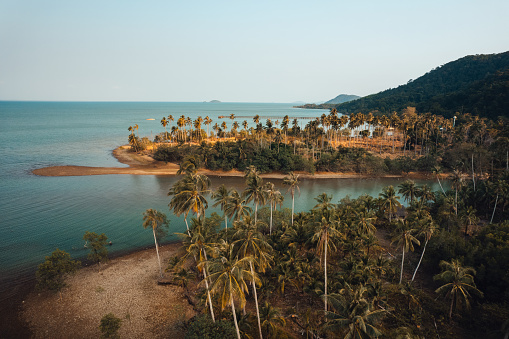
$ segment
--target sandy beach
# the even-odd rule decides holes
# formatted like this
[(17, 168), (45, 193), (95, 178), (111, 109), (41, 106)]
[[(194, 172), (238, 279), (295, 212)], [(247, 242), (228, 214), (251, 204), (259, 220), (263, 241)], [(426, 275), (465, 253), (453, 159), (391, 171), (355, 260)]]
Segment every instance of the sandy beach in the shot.
[[(67, 286), (62, 289), (61, 293), (43, 292), (32, 292), (23, 303), (22, 317), (28, 324), (35, 338), (98, 338), (101, 334), (98, 327), (103, 316), (111, 312), (117, 317), (123, 320), (119, 333), (122, 338), (159, 338), (166, 337), (181, 338), (184, 334), (178, 325), (194, 316), (194, 311), (183, 296), (183, 290), (176, 285), (157, 285), (158, 267), (155, 249), (147, 249), (113, 259), (99, 267), (96, 265), (83, 268), (66, 280)], [(162, 262), (166, 263), (168, 258), (176, 254), (179, 244), (168, 244), (160, 248)]]
[[(128, 165), (130, 167), (99, 167), (77, 166), (53, 166), (32, 170), (33, 174), (41, 176), (77, 176), (98, 175), (119, 174), (142, 175), (166, 175), (175, 176), (180, 166), (175, 163), (167, 163), (156, 161), (148, 155), (139, 153), (130, 152), (128, 144), (117, 148), (112, 152), (113, 156), (121, 163)], [(296, 172), (303, 179), (331, 179), (372, 177), (372, 175), (367, 175), (351, 172), (350, 173), (344, 172), (318, 172), (314, 174), (303, 172)], [(208, 176), (223, 177), (243, 177), (245, 173), (234, 170), (226, 172), (222, 171), (213, 171), (201, 169), (198, 172)], [(287, 175), (282, 173), (272, 172), (274, 173), (262, 174), (261, 177), (271, 179), (282, 179)], [(404, 177), (419, 178), (428, 178), (427, 174), (419, 173), (408, 173)], [(402, 177), (402, 175), (378, 175), (378, 177)]]

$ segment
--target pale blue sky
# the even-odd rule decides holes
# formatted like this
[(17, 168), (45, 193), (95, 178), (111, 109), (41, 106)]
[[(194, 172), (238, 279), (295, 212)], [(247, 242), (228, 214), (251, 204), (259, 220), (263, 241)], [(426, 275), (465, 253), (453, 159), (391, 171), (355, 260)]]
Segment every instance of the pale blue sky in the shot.
[(0, 100), (143, 101), (202, 101), (216, 99), (223, 101), (250, 102), (311, 102), (331, 99), (340, 93), (366, 95), (403, 84), (422, 75), (435, 67), (467, 55), (499, 53), (509, 50), (509, 0), (467, 1), (276, 1), (108, 1), (0, 0)]

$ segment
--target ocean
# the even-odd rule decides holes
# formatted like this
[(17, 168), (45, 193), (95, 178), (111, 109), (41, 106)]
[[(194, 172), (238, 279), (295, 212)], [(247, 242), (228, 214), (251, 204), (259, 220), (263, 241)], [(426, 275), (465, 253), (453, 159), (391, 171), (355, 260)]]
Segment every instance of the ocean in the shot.
[[(165, 131), (159, 121), (170, 114), (177, 119), (181, 115), (192, 118), (209, 116), (213, 120), (212, 125), (225, 121), (231, 125), (230, 118), (220, 120), (218, 116), (266, 116), (281, 117), (285, 115), (292, 117), (319, 116), (328, 111), (296, 109), (290, 104), (268, 103), (198, 103), (124, 102), (0, 102), (0, 180), (1, 184), (0, 203), (0, 304), (17, 292), (12, 287), (32, 281), (38, 265), (57, 248), (69, 252), (73, 258), (84, 259), (87, 253), (82, 238), (86, 231), (105, 233), (113, 244), (108, 249), (113, 255), (153, 246), (152, 232), (142, 228), (142, 214), (148, 207), (167, 213), (170, 220), (170, 234), (164, 241), (174, 241), (178, 238), (172, 233), (185, 231), (184, 219), (171, 215), (168, 209), (168, 189), (177, 179), (171, 176), (110, 175), (67, 177), (43, 177), (32, 174), (33, 169), (54, 165), (123, 166), (112, 155), (112, 150), (127, 143), (128, 126), (139, 125), (138, 135), (150, 137)], [(324, 192), (334, 195), (334, 203), (347, 195), (355, 197), (365, 193), (377, 196), (384, 186), (401, 184), (402, 179), (327, 179), (303, 181), (296, 199), (296, 210), (308, 210), (316, 204), (313, 198)], [(243, 180), (238, 178), (212, 178), (213, 187), (223, 184), (243, 189)], [(287, 194), (283, 207), (291, 207), (291, 197)], [(282, 192), (286, 192), (280, 181), (273, 180)], [(220, 211), (210, 208), (207, 213)]]

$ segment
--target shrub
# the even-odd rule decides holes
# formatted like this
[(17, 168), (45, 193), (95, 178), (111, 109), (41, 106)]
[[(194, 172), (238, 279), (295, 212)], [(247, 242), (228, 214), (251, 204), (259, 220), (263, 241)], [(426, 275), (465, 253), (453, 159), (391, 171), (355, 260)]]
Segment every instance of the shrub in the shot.
[(236, 332), (234, 326), (233, 321), (222, 320), (218, 320), (214, 323), (210, 317), (206, 315), (200, 315), (190, 320), (185, 338), (188, 339), (213, 339), (236, 338)]
[(115, 317), (113, 313), (109, 313), (102, 317), (102, 318), (100, 322), (99, 328), (102, 333), (101, 338), (119, 338), (118, 331), (120, 328), (122, 320), (119, 318)]
[(51, 255), (45, 257), (45, 261), (39, 265), (36, 273), (37, 287), (41, 289), (58, 290), (65, 286), (64, 279), (66, 275), (74, 273), (78, 269), (81, 264), (80, 262), (71, 260), (70, 254), (57, 248)]

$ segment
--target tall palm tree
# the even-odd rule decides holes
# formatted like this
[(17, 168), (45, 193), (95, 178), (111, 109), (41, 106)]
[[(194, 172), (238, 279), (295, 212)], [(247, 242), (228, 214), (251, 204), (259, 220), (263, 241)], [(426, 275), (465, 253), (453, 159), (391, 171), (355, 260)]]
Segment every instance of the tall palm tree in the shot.
[(255, 275), (254, 266), (256, 265), (258, 272), (265, 272), (266, 268), (270, 267), (270, 262), (272, 258), (270, 254), (272, 247), (268, 244), (263, 235), (259, 232), (257, 222), (256, 224), (250, 216), (246, 216), (243, 220), (235, 223), (236, 233), (234, 234), (235, 244), (239, 246), (239, 258), (250, 257), (254, 258), (249, 263), (251, 274), (252, 284), (255, 302), (260, 338), (262, 338), (262, 325), (260, 319), (260, 314), (257, 295), (256, 284), (254, 279)]
[(320, 262), (322, 262), (322, 257), (323, 255), (324, 271), (324, 288), (325, 296), (324, 300), (325, 304), (325, 311), (327, 311), (327, 285), (328, 281), (327, 276), (327, 264), (328, 250), (334, 251), (336, 248), (334, 241), (342, 236), (342, 235), (338, 228), (340, 221), (339, 217), (335, 216), (332, 210), (330, 213), (325, 213), (326, 215), (322, 216), (321, 220), (315, 223), (315, 232), (312, 238), (312, 242), (317, 242), (317, 246), (316, 251), (320, 258)]
[(165, 141), (167, 138), (167, 132), (166, 127), (168, 123), (167, 119), (165, 118), (167, 117), (163, 117), (161, 120), (161, 123), (165, 129)]
[(423, 220), (422, 222), (422, 226), (418, 234), (424, 237), (425, 243), (417, 266), (413, 274), (411, 281), (413, 282), (420, 265), (425, 252), (428, 241), (430, 240), (436, 230), (436, 225), (434, 221), (433, 221), (430, 216), (429, 218)]
[(478, 223), (479, 219), (476, 214), (477, 211), (471, 206), (468, 206), (466, 210), (462, 213), (461, 219), (464, 223), (465, 227), (465, 237), (468, 233), (469, 227)]
[(472, 267), (462, 267), (460, 263), (457, 259), (452, 259), (450, 263), (442, 260), (439, 265), (442, 269), (442, 273), (435, 275), (433, 280), (438, 280), (444, 282), (445, 284), (439, 287), (435, 292), (443, 295), (451, 300), (449, 314), (449, 318), (452, 318), (452, 312), (455, 304), (458, 309), (463, 303), (467, 309), (470, 307), (470, 301), (471, 293), (475, 294), (481, 298), (484, 294), (476, 288), (474, 281), (474, 276), (476, 272)]
[(384, 187), (382, 193), (379, 194), (381, 201), (381, 207), (383, 211), (389, 215), (389, 222), (392, 222), (392, 215), (396, 212), (398, 207), (401, 207), (401, 202), (400, 204), (399, 199), (400, 197), (396, 195), (394, 188), (391, 184), (390, 186)]
[(497, 180), (497, 181), (489, 185), (489, 186), (494, 194), (496, 194), (496, 197), (494, 206), (492, 214), (490, 221), (490, 224), (493, 223), (493, 220), (495, 213), (499, 197), (499, 196), (504, 195), (504, 194), (507, 190), (507, 185), (505, 181), (503, 180)]
[(226, 208), (231, 194), (231, 190), (227, 189), (225, 185), (223, 184), (219, 186), (217, 190), (212, 193), (212, 197), (215, 201), (214, 205), (213, 203), (213, 207), (221, 206), (220, 207), (224, 214), (225, 225), (225, 229), (227, 229), (228, 228), (227, 223), (228, 215), (227, 217)]
[(206, 116), (204, 120), (204, 123), (207, 127), (207, 138), (210, 138), (210, 133), (209, 129), (211, 122), (212, 124), (212, 119), (208, 116)]
[(412, 180), (407, 180), (398, 186), (401, 188), (399, 189), (398, 193), (402, 194), (405, 200), (406, 201), (410, 200), (411, 203), (414, 199), (416, 195), (417, 191), (417, 187), (414, 181)]
[(291, 194), (292, 200), (292, 210), (291, 225), (293, 226), (294, 221), (295, 205), (295, 190), (298, 190), (300, 193), (299, 182), (299, 175), (296, 175), (293, 171), (289, 173), (289, 176), (284, 177), (283, 180), (283, 185), (284, 185), (288, 186), (288, 190)]
[(184, 218), (188, 234), (190, 234), (187, 219), (189, 212), (193, 212), (197, 217), (198, 220), (204, 213), (208, 205), (205, 195), (209, 193), (210, 180), (206, 175), (189, 173), (173, 185), (170, 189), (168, 195), (173, 196), (169, 204), (169, 208), (178, 216), (184, 213)]
[(283, 198), (282, 194), (277, 189), (276, 191), (275, 186), (274, 184), (269, 182), (265, 185), (264, 190), (265, 197), (270, 206), (270, 224), (269, 233), (272, 234), (273, 218), (273, 210), (276, 206), (278, 202), (281, 203)]
[(163, 277), (161, 262), (160, 258), (156, 233), (161, 234), (162, 227), (168, 227), (168, 222), (165, 214), (156, 210), (152, 209), (147, 209), (143, 214), (143, 221), (144, 219), (143, 225), (144, 229), (151, 227), (153, 232), (154, 239), (156, 250), (157, 257), (160, 271), (160, 276)]
[(180, 260), (183, 261), (191, 254), (194, 258), (199, 270), (203, 272), (204, 277), (204, 281), (206, 288), (209, 308), (213, 322), (215, 322), (215, 318), (213, 308), (209, 284), (210, 277), (208, 277), (208, 260), (207, 251), (212, 252), (215, 250), (215, 244), (210, 242), (211, 235), (210, 230), (205, 227), (202, 221), (193, 218), (194, 224), (192, 228), (192, 233), (185, 235), (187, 234), (178, 233), (183, 239), (182, 243), (184, 244), (187, 254)]
[(432, 170), (433, 173), (436, 177), (440, 187), (444, 195), (446, 195), (445, 191), (440, 181), (440, 176), (442, 173), (442, 171), (440, 167), (438, 166), (434, 166)]
[(393, 238), (391, 243), (396, 243), (396, 247), (401, 247), (402, 251), (402, 259), (401, 266), (400, 279), (399, 284), (403, 283), (402, 282), (402, 278), (403, 274), (405, 253), (409, 251), (409, 250), (414, 251), (413, 243), (420, 245), (419, 240), (412, 235), (417, 231), (410, 228), (407, 221), (400, 221), (398, 229), (396, 232), (396, 236)]
[(243, 194), (247, 202), (253, 201), (255, 205), (255, 223), (257, 220), (257, 215), (258, 205), (260, 204), (264, 205), (266, 200), (263, 183), (263, 179), (259, 175), (254, 175), (247, 178), (247, 186)]
[(454, 170), (450, 177), (451, 183), (452, 188), (455, 189), (455, 210), (456, 216), (458, 213), (458, 191), (460, 190), (464, 183), (464, 176), (462, 172), (458, 170)]
[(234, 247), (223, 240), (221, 246), (222, 250), (219, 256), (211, 261), (210, 266), (210, 280), (212, 281), (211, 292), (220, 296), (221, 309), (224, 310), (225, 306), (229, 304), (232, 310), (236, 330), (238, 339), (241, 338), (236, 316), (235, 305), (235, 301), (239, 302), (241, 308), (245, 306), (246, 301), (244, 292), (249, 290), (245, 281), (254, 279), (255, 283), (259, 283), (259, 279), (257, 275), (253, 277), (248, 267), (252, 258), (248, 256), (241, 259), (239, 259), (234, 251)]
[(225, 208), (225, 212), (228, 217), (234, 221), (232, 222), (238, 221), (250, 215), (252, 211), (251, 207), (246, 205), (246, 200), (234, 189), (232, 189), (228, 200)]

